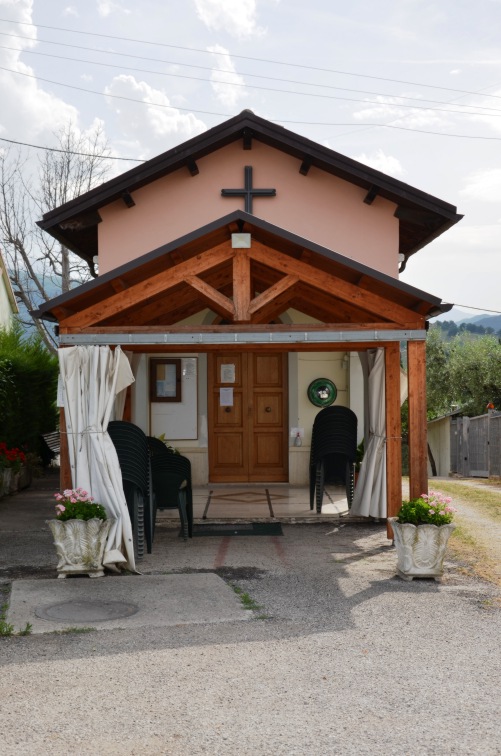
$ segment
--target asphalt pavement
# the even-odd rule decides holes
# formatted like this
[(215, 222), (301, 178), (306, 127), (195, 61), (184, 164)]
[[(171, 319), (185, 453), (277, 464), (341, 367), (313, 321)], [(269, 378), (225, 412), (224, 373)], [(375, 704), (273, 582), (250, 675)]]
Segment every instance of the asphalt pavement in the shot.
[[(25, 492), (0, 500), (0, 589), (8, 606), (6, 617), (17, 633), (30, 621), (32, 634), (0, 638), (0, 741), (3, 756), (138, 754), (187, 756), (208, 755), (399, 754), (501, 754), (501, 655), (499, 649), (501, 615), (498, 589), (465, 574), (461, 566), (447, 560), (442, 583), (420, 579), (407, 584), (395, 575), (396, 556), (383, 524), (283, 524), (283, 536), (198, 537), (184, 543), (175, 528), (164, 523), (157, 530), (152, 554), (141, 560), (139, 575), (112, 575), (92, 580), (85, 577), (57, 580), (55, 550), (45, 521), (53, 515), (52, 492), (58, 489), (57, 480), (47, 478)], [(100, 599), (105, 616), (112, 603), (129, 606), (130, 615), (111, 618), (97, 614), (95, 622), (63, 619), (68, 603), (78, 604), (85, 619), (86, 601), (98, 608)], [(20, 595), (26, 603), (22, 613), (16, 601)]]

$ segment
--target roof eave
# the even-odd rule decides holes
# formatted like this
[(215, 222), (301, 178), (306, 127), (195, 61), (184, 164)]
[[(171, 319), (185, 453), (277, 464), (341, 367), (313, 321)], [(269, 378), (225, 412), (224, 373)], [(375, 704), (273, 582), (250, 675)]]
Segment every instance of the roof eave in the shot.
[[(68, 239), (59, 225), (68, 219), (99, 208), (121, 198), (124, 192), (134, 191), (146, 184), (186, 165), (189, 158), (197, 160), (214, 150), (241, 138), (247, 129), (252, 135), (264, 142), (293, 154), (299, 159), (310, 158), (312, 165), (368, 189), (375, 187), (379, 195), (398, 204), (418, 206), (436, 214), (443, 219), (443, 224), (434, 232), (437, 236), (460, 219), (454, 206), (389, 176), (262, 118), (249, 111), (244, 111), (233, 118), (136, 167), (45, 214), (37, 225), (66, 244)], [(412, 254), (427, 243), (431, 238), (427, 233), (421, 242), (407, 254)], [(86, 252), (70, 241), (71, 249), (84, 256)]]

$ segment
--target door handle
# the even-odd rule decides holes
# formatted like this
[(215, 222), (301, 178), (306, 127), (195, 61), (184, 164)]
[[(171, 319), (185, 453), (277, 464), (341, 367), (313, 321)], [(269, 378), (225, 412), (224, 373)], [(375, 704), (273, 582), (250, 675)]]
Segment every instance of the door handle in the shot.
[(265, 412), (270, 413), (272, 410), (273, 409), (269, 406), (268, 406), (265, 408)]
[(231, 412), (231, 407), (227, 406), (228, 407), (225, 407), (224, 411), (228, 413)]

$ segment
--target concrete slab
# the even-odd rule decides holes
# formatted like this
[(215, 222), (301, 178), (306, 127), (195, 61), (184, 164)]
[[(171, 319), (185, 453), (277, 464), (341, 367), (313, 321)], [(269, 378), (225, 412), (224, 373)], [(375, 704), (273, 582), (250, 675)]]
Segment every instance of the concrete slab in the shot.
[(213, 573), (191, 574), (117, 576), (94, 579), (82, 578), (27, 580), (13, 580), (7, 620), (17, 630), (23, 630), (28, 622), (32, 624), (32, 633), (45, 633), (64, 630), (75, 627), (90, 627), (102, 629), (174, 626), (191, 624), (233, 622), (251, 618), (251, 612), (244, 609), (237, 595), (223, 579)]

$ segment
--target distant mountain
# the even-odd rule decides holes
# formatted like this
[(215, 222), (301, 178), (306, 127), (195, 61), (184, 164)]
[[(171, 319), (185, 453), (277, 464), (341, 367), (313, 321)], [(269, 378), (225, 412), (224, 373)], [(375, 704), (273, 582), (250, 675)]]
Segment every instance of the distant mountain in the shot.
[[(472, 316), (468, 313), (455, 307), (453, 307), (450, 311), (440, 315), (433, 319), (431, 322), (442, 321), (453, 321), (459, 324), (464, 321), (468, 321)], [(476, 317), (486, 317), (486, 313), (479, 316), (473, 316)]]
[(482, 326), (486, 328), (490, 327), (496, 332), (501, 329), (501, 315), (493, 315), (489, 316), (482, 317), (475, 321), (475, 325)]

